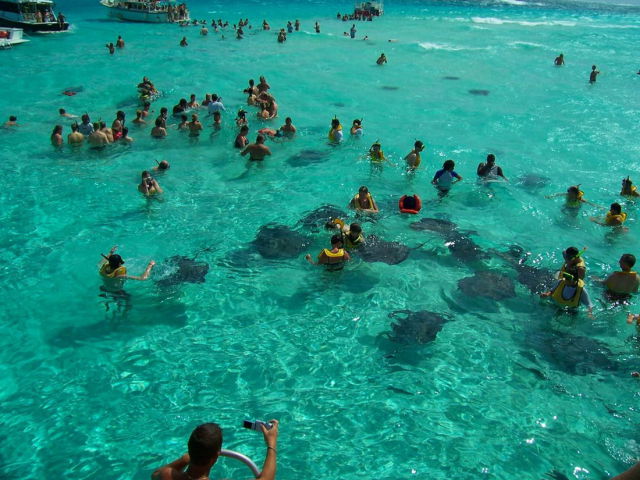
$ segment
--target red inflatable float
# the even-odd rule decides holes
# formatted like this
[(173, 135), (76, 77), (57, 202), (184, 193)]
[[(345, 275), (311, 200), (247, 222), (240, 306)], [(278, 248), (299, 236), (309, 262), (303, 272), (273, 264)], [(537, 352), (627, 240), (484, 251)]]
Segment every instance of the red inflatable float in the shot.
[(412, 196), (403, 195), (400, 199), (398, 205), (401, 213), (417, 214), (421, 210), (422, 206), (421, 198), (416, 194)]

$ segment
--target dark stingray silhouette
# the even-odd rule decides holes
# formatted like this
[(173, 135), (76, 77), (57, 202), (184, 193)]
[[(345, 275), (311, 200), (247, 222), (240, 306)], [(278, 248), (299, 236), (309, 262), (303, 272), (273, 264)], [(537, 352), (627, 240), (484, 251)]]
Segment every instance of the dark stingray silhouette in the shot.
[(399, 89), (399, 87), (395, 86), (383, 86), (381, 87), (383, 90), (394, 91)]
[(494, 252), (499, 256), (509, 263), (517, 272), (517, 281), (526, 287), (534, 294), (540, 294), (550, 290), (557, 281), (556, 272), (546, 268), (542, 268), (526, 265), (527, 253), (519, 245), (512, 245), (507, 252)]
[(400, 310), (390, 313), (388, 316), (396, 321), (391, 324), (392, 331), (389, 337), (392, 341), (405, 344), (425, 344), (436, 339), (437, 334), (441, 331), (443, 326), (449, 319), (446, 317), (436, 313), (428, 311), (421, 311)]
[(533, 174), (524, 174), (517, 178), (517, 184), (528, 190), (536, 190), (544, 187), (550, 182), (550, 178), (541, 175)]
[(455, 223), (445, 220), (433, 218), (422, 218), (421, 220), (414, 222), (410, 223), (410, 228), (414, 230), (423, 231), (432, 231), (438, 233), (442, 235), (448, 235), (457, 230), (457, 226)]
[(465, 295), (475, 297), (485, 297), (498, 300), (515, 297), (515, 286), (512, 280), (508, 277), (497, 272), (485, 271), (480, 271), (469, 277), (464, 278), (458, 281), (458, 287)]
[[(550, 364), (554, 368), (575, 375), (587, 375), (597, 373), (601, 371), (616, 371), (621, 367), (612, 357), (613, 353), (606, 345), (599, 341), (591, 338), (562, 332), (548, 331), (539, 331), (525, 335), (525, 341), (526, 345), (537, 352), (541, 358)], [(531, 359), (531, 353), (523, 352), (524, 356)]]
[(457, 232), (453, 232), (449, 235), (445, 236), (446, 245), (450, 252), (455, 258), (464, 262), (470, 262), (482, 260), (490, 258), (489, 254), (481, 249), (469, 236)]
[(338, 207), (331, 205), (322, 205), (304, 216), (303, 218), (299, 220), (298, 225), (310, 229), (315, 232), (323, 230), (326, 223), (335, 218), (339, 218), (344, 219), (347, 215), (347, 213)]
[(490, 91), (489, 90), (477, 89), (472, 89), (468, 91), (468, 92), (473, 95), (485, 96), (489, 95)]
[(366, 262), (383, 262), (392, 265), (399, 264), (408, 258), (410, 251), (409, 247), (398, 242), (388, 242), (381, 239), (374, 235), (366, 237), (364, 245), (360, 246), (357, 251), (358, 255)]
[(209, 269), (209, 265), (206, 262), (198, 261), (194, 258), (176, 255), (169, 258), (163, 265), (163, 269), (167, 270), (168, 273), (156, 282), (158, 286), (165, 287), (175, 285), (182, 283), (204, 283), (206, 275)]
[(287, 163), (292, 166), (296, 167), (301, 166), (306, 166), (325, 162), (328, 158), (328, 152), (326, 152), (315, 150), (305, 150), (293, 155), (287, 159)]
[(459, 80), (460, 78), (461, 77), (453, 76), (444, 76), (443, 79), (448, 80)]
[(261, 226), (255, 239), (252, 243), (263, 258), (274, 259), (281, 259), (294, 258), (298, 256), (312, 243), (308, 238), (301, 234), (292, 230), (287, 226), (272, 223)]

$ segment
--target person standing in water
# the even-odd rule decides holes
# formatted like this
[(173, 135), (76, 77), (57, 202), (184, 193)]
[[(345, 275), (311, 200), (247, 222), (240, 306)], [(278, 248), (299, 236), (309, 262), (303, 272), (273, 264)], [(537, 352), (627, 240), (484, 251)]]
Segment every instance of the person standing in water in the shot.
[(109, 290), (121, 290), (125, 280), (129, 279), (142, 281), (147, 280), (152, 270), (155, 265), (155, 261), (151, 260), (148, 264), (142, 275), (138, 276), (127, 275), (127, 270), (124, 266), (124, 261), (121, 256), (115, 253), (118, 247), (113, 245), (108, 256), (102, 255), (103, 259), (100, 263), (99, 273), (103, 280), (105, 288)]
[(596, 65), (593, 65), (592, 68), (590, 75), (589, 83), (593, 84), (594, 83), (596, 82), (597, 77), (600, 73), (600, 71), (598, 71)]
[(382, 65), (386, 63), (387, 63), (387, 59), (384, 53), (381, 53), (380, 57), (376, 60), (377, 65)]
[(328, 271), (333, 271), (342, 270), (346, 261), (350, 261), (350, 257), (346, 250), (343, 247), (343, 242), (342, 235), (333, 235), (331, 239), (331, 249), (324, 248), (318, 256), (317, 262), (314, 262), (311, 255), (307, 254), (304, 258), (313, 265), (325, 265)]
[(315, 31), (316, 33), (320, 33), (320, 26), (318, 22), (316, 20), (315, 25)]
[(563, 53), (560, 53), (558, 57), (555, 58), (554, 63), (557, 66), (562, 66), (565, 64), (564, 59)]
[(482, 178), (486, 180), (495, 180), (500, 177), (506, 181), (508, 181), (503, 172), (500, 166), (495, 165), (495, 154), (488, 154), (485, 162), (479, 164), (477, 168), (477, 175)]
[(424, 149), (424, 145), (422, 141), (417, 140), (414, 144), (414, 148), (409, 154), (405, 156), (405, 161), (407, 162), (407, 166), (409, 171), (415, 171), (419, 166), (421, 162), (421, 153)]

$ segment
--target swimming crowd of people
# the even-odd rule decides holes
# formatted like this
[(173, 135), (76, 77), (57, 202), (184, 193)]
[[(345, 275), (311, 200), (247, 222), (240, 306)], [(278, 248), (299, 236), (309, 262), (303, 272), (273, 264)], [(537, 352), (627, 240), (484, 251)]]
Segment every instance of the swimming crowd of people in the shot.
[[(156, 139), (167, 139), (169, 127), (184, 132), (196, 142), (204, 129), (197, 112), (205, 112), (211, 119), (212, 134), (222, 129), (222, 115), (228, 111), (218, 94), (206, 92), (200, 103), (194, 93), (180, 100), (170, 111), (175, 123), (170, 124), (169, 109), (162, 106), (156, 119), (150, 120), (152, 102), (158, 95), (158, 88), (145, 76), (137, 86), (141, 104), (132, 123), (137, 127), (152, 125), (150, 136)], [(194, 431), (188, 443), (189, 453), (154, 472), (153, 479), (205, 478), (218, 457), (222, 441), (222, 432), (216, 424), (203, 424)], [(570, 246), (563, 250), (564, 263), (559, 270), (555, 284), (539, 296), (552, 299), (559, 307), (573, 309), (583, 305), (593, 317), (593, 305), (586, 286), (587, 274), (585, 255), (587, 249)], [(326, 228), (331, 232), (330, 247), (322, 249), (315, 259), (309, 253), (304, 257), (310, 264), (323, 266), (332, 271), (340, 270), (368, 240), (359, 222), (348, 224), (343, 219), (333, 218), (327, 221)], [(248, 141), (249, 127), (248, 111), (244, 107), (238, 110), (233, 127), (238, 131), (233, 144), (241, 156), (248, 156), (249, 162), (263, 162), (272, 152), (266, 141), (278, 142), (295, 140), (297, 130), (289, 116), (278, 129), (264, 127), (259, 129), (254, 143)], [(80, 123), (75, 120), (67, 137), (67, 144), (77, 147), (87, 142), (91, 148), (98, 149), (120, 142), (131, 143), (125, 112), (118, 110), (110, 127), (103, 121), (92, 122), (88, 113), (82, 114)], [(632, 253), (624, 253), (618, 261), (620, 269), (603, 278), (590, 277), (593, 282), (604, 285), (609, 301), (623, 302), (639, 290), (640, 277), (633, 269), (637, 259)], [(278, 104), (265, 77), (261, 75), (257, 84), (251, 79), (243, 92), (246, 96), (246, 108), (256, 108), (254, 117), (261, 121), (275, 120), (278, 116)], [(121, 289), (126, 279), (147, 280), (156, 262), (150, 261), (141, 276), (130, 275), (115, 245), (101, 263), (99, 273), (111, 290)], [(455, 169), (455, 161), (448, 158), (430, 179), (439, 196), (446, 196), (463, 178)], [(275, 461), (278, 421), (272, 420), (270, 429), (261, 427), (267, 447), (265, 462), (260, 478), (269, 480), (275, 477)], [(377, 215), (380, 209), (368, 187), (363, 184), (350, 200), (349, 207), (359, 216)], [(497, 164), (495, 154), (490, 154), (477, 167), (475, 174), (481, 182), (509, 182), (503, 168)], [(169, 170), (170, 164), (165, 159), (151, 169), (142, 172), (138, 190), (143, 196), (150, 197), (162, 194), (163, 190), (151, 172)], [(620, 203), (613, 201), (602, 218), (592, 217), (591, 221), (608, 228), (624, 232), (627, 216)], [(569, 185), (565, 192), (547, 196), (564, 198), (564, 211), (576, 213), (583, 204), (596, 205), (588, 201), (579, 185)], [(403, 159), (407, 173), (416, 173), (421, 166), (425, 143), (417, 139)], [(398, 213), (404, 215), (416, 215), (422, 210), (422, 199), (417, 193), (402, 195), (398, 201)], [(344, 141), (347, 133), (338, 117), (331, 120), (327, 136), (328, 143), (337, 147)], [(383, 152), (381, 143), (376, 140), (365, 154), (374, 168), (381, 168), (388, 160)], [(640, 195), (629, 176), (623, 178), (619, 195), (627, 199), (637, 199)], [(57, 124), (51, 135), (51, 144), (59, 149), (64, 143), (62, 124)], [(348, 131), (349, 137), (362, 137), (364, 132), (363, 119), (354, 119)], [(617, 479), (640, 478), (640, 467), (636, 466)], [(247, 20), (241, 20), (234, 28), (239, 39), (245, 27), (251, 28)], [(107, 44), (108, 51), (124, 48), (124, 40), (119, 36), (115, 44)], [(288, 22), (287, 32), (299, 31), (300, 21)], [(640, 315), (629, 313), (626, 321), (640, 325)], [(599, 72), (594, 64), (588, 81), (595, 83)], [(228, 27), (228, 22), (214, 21), (210, 24), (215, 29)], [(67, 120), (78, 118), (60, 108), (59, 115)], [(564, 55), (560, 54), (553, 63), (559, 67), (564, 65)], [(383, 53), (375, 63), (382, 66), (388, 61)], [(16, 125), (17, 118), (13, 115), (5, 125)], [(262, 22), (263, 30), (270, 30), (267, 20)], [(205, 33), (206, 24), (194, 21)], [(337, 18), (345, 21), (351, 17), (338, 14)], [(317, 21), (314, 29), (319, 32)]]

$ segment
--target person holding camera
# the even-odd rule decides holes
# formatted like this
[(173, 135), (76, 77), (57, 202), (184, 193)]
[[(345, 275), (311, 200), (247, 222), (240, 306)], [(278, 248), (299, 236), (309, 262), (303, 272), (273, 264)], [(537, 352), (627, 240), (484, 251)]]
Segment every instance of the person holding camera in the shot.
[[(211, 469), (219, 457), (222, 446), (222, 431), (219, 425), (214, 423), (205, 423), (193, 430), (188, 442), (188, 452), (176, 460), (155, 470), (151, 476), (152, 480), (208, 480)], [(276, 452), (279, 422), (275, 420), (270, 420), (271, 428), (267, 429), (264, 425), (260, 425), (263, 435), (267, 450), (262, 470), (257, 479), (262, 480), (274, 480), (276, 472)]]
[(141, 182), (138, 186), (138, 191), (146, 196), (149, 196), (163, 193), (163, 191), (156, 180), (153, 178), (149, 172), (145, 170), (142, 173), (142, 178)]

